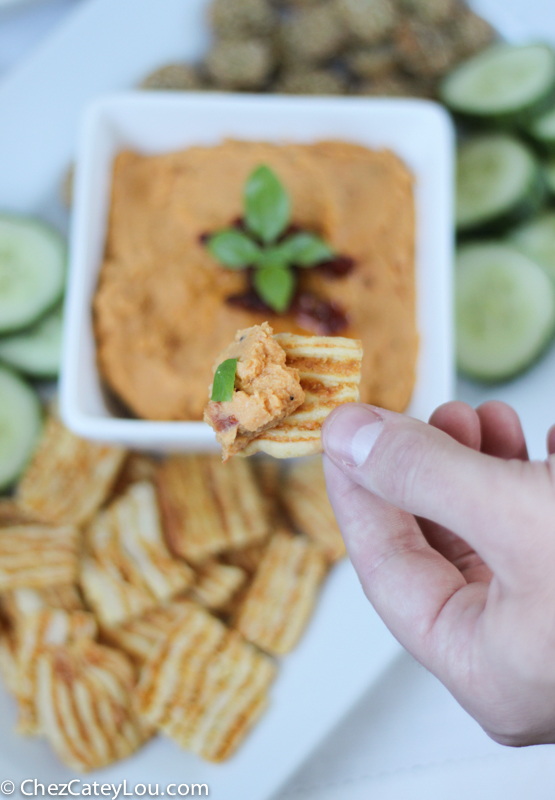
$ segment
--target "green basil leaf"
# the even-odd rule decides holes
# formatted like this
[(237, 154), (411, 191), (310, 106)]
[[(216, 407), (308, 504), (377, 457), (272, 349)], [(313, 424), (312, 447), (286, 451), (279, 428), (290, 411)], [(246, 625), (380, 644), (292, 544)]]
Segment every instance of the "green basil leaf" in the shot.
[(293, 235), (289, 238), (279, 245), (279, 251), (288, 263), (300, 267), (311, 267), (315, 265), (332, 259), (335, 255), (333, 250), (319, 237), (310, 233), (299, 233)]
[(225, 266), (232, 269), (242, 269), (251, 265), (257, 262), (261, 252), (259, 247), (249, 236), (242, 232), (234, 229), (229, 229), (217, 233), (211, 236), (207, 243), (207, 248), (214, 258), (220, 262)]
[(266, 268), (257, 269), (253, 276), (254, 288), (262, 300), (273, 310), (278, 313), (282, 313), (288, 309), (292, 299), (295, 289), (296, 282), (294, 273), (288, 268), (264, 267)]
[(291, 209), (291, 202), (288, 194), (278, 178), (269, 167), (262, 165), (253, 172), (247, 182), (245, 189), (245, 220), (248, 228), (266, 244), (274, 242), (287, 227), (290, 221)]
[(217, 368), (214, 377), (211, 397), (211, 401), (219, 402), (228, 401), (232, 399), (234, 388), (238, 358), (224, 360)]
[(261, 268), (269, 267), (278, 268), (284, 268), (289, 266), (288, 260), (282, 252), (280, 246), (268, 247), (261, 250), (259, 258), (256, 265)]

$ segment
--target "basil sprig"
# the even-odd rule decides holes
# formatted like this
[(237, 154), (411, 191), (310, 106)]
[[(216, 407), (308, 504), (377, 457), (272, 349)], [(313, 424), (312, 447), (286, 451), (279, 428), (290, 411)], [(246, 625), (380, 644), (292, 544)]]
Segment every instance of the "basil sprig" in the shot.
[(275, 311), (279, 313), (283, 313), (289, 308), (295, 289), (296, 280), (292, 270), (288, 268), (282, 268), (269, 266), (256, 271), (253, 280), (254, 287), (257, 293), (261, 298), (265, 302)]
[(295, 292), (297, 280), (293, 267), (310, 268), (334, 258), (335, 252), (317, 235), (306, 232), (294, 233), (283, 238), (291, 222), (291, 201), (287, 192), (274, 172), (265, 164), (255, 169), (247, 181), (244, 192), (244, 223), (247, 230), (229, 229), (218, 232), (209, 237), (207, 246), (211, 254), (225, 267), (233, 270), (254, 268), (253, 285), (257, 294), (274, 312), (283, 313), (289, 308)]
[(291, 201), (285, 189), (275, 174), (269, 167), (263, 165), (255, 169), (246, 184), (244, 197), (245, 221), (248, 229), (266, 244), (274, 243), (288, 226), (291, 216)]
[(214, 234), (208, 241), (208, 248), (211, 254), (226, 267), (232, 269), (244, 269), (247, 265), (256, 263), (260, 257), (262, 252), (260, 247), (247, 235), (235, 229), (230, 229)]
[(219, 402), (230, 401), (233, 396), (238, 359), (232, 358), (224, 361), (217, 367), (214, 378), (211, 397), (211, 401)]

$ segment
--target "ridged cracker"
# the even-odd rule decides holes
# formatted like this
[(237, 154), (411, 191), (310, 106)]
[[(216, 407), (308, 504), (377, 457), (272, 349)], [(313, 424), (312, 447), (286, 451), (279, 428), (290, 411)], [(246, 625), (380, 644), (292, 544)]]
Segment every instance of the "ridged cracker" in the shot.
[(299, 370), (301, 385), (305, 393), (305, 402), (288, 417), (250, 442), (239, 455), (248, 456), (258, 452), (264, 452), (276, 458), (289, 458), (322, 453), (321, 428), (325, 419), (337, 405), (359, 401), (359, 389), (362, 361), (362, 345), (360, 341), (341, 337), (324, 337), (304, 336), (282, 333), (274, 337), (285, 351), (287, 356), (286, 364)]
[(7, 689), (14, 695), (17, 688), (17, 668), (15, 650), (15, 641), (12, 630), (0, 619), (0, 673)]
[(320, 586), (326, 571), (326, 563), (322, 553), (307, 537), (293, 536), (286, 532), (280, 532), (273, 536), (252, 582), (234, 619), (234, 626), (245, 638), (272, 655), (282, 655), (290, 651), (298, 641), (312, 613)]
[(295, 526), (321, 547), (328, 561), (332, 563), (343, 557), (346, 553), (345, 545), (328, 498), (321, 458), (315, 457), (306, 461), (294, 462), (285, 475), (282, 487), (282, 500)]
[(84, 610), (83, 602), (77, 586), (73, 584), (61, 584), (40, 589), (21, 588), (2, 594), (0, 598), (0, 604), (2, 612), (12, 624), (16, 624), (20, 618), (47, 609), (61, 609), (67, 612)]
[(24, 511), (15, 500), (8, 498), (0, 498), (0, 529), (7, 527), (11, 527), (15, 525), (29, 524), (37, 521), (36, 519)]
[(152, 457), (138, 452), (132, 452), (127, 455), (111, 492), (111, 499), (123, 494), (133, 484), (138, 482), (147, 481), (153, 482), (159, 465), (158, 461)]
[(221, 622), (191, 602), (188, 616), (176, 625), (172, 635), (161, 644), (155, 654), (144, 667), (139, 684), (139, 700), (142, 712), (149, 723), (159, 728), (183, 747), (210, 761), (221, 761), (229, 757), (243, 739), (266, 706), (268, 689), (275, 676), (275, 667), (272, 661), (247, 642), (236, 632), (228, 630)]
[(87, 640), (70, 645), (50, 648), (38, 659), (36, 696), (35, 701), (41, 731), (61, 760), (69, 767), (80, 773), (106, 766), (135, 752), (149, 736), (149, 731), (136, 713), (134, 704), (135, 682), (134, 669), (123, 653)]
[(34, 456), (18, 487), (17, 500), (23, 511), (47, 523), (81, 525), (90, 520), (107, 497), (123, 462), (125, 451), (120, 448), (98, 444), (80, 439), (65, 428), (55, 416), (51, 416), (47, 421), (42, 439)]
[(162, 464), (158, 473), (157, 482), (167, 540), (173, 552), (193, 563), (199, 563), (224, 551), (241, 549), (264, 539), (269, 531), (269, 523), (263, 499), (248, 462), (233, 459), (224, 465), (218, 455), (173, 456)]
[(0, 593), (22, 588), (33, 588), (40, 589), (61, 584), (76, 583), (78, 576), (79, 540), (80, 535), (77, 529), (71, 526), (53, 527), (42, 525), (25, 525), (2, 529), (0, 536)]
[(118, 625), (133, 617), (138, 616), (188, 589), (194, 581), (194, 574), (191, 568), (171, 555), (164, 542), (155, 490), (151, 483), (134, 483), (124, 494), (98, 515), (85, 533), (86, 553), (82, 561), (81, 583), (86, 599), (104, 626)]
[(251, 546), (224, 554), (223, 560), (230, 565), (238, 567), (250, 575), (255, 573), (263, 557), (271, 536), (266, 538), (261, 542)]
[(47, 647), (65, 644), (83, 639), (94, 639), (97, 634), (97, 624), (92, 614), (82, 611), (78, 611), (69, 613), (60, 609), (47, 609), (24, 615), (19, 618), (12, 634), (16, 681), (13, 690), (17, 699), (19, 708), (18, 732), (25, 735), (35, 735), (41, 733), (35, 706), (35, 701), (37, 682), (37, 664), (40, 657)]
[(197, 570), (197, 579), (190, 595), (191, 599), (211, 611), (217, 611), (224, 610), (234, 598), (245, 583), (247, 578), (246, 572), (237, 566), (211, 561), (200, 566)]
[(171, 632), (174, 628), (176, 623), (188, 614), (188, 607), (185, 601), (179, 599), (160, 607), (147, 612), (142, 616), (128, 621), (120, 626), (103, 630), (103, 636), (109, 644), (125, 651), (137, 664), (142, 664), (150, 658), (160, 644)]

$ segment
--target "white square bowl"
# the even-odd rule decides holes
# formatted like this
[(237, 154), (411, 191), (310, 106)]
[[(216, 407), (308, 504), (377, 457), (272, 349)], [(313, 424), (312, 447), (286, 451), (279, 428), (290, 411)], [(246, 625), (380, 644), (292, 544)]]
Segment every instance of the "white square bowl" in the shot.
[(137, 449), (204, 451), (215, 449), (214, 432), (203, 422), (166, 422), (119, 418), (108, 408), (97, 369), (91, 307), (104, 251), (110, 196), (113, 160), (118, 151), (127, 148), (152, 155), (197, 145), (215, 145), (228, 137), (246, 140), (310, 142), (326, 139), (341, 139), (373, 148), (391, 148), (407, 165), (415, 176), (416, 221), (417, 320), (420, 344), (416, 383), (408, 414), (425, 420), (435, 407), (453, 397), (454, 363), (452, 301), (454, 133), (452, 123), (444, 109), (429, 101), (406, 99), (323, 98), (236, 95), (209, 93), (158, 93), (134, 92), (109, 96), (94, 102), (85, 116), (79, 145), (70, 247), (70, 261), (60, 398), (61, 414), (68, 427), (85, 438), (120, 444)]

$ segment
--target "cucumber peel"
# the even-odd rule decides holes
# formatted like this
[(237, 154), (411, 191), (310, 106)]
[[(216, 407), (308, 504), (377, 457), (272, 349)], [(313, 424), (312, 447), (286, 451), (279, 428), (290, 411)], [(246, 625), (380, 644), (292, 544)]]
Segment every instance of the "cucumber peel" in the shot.
[(31, 377), (38, 378), (54, 378), (58, 375), (60, 365), (63, 322), (62, 308), (60, 307), (48, 314), (32, 327), (20, 332), (0, 338), (0, 361)]
[(22, 472), (34, 451), (42, 426), (42, 410), (38, 396), (27, 383), (8, 368), (0, 367), (0, 490), (4, 490), (13, 485)]
[(551, 211), (542, 214), (526, 223), (511, 231), (509, 239), (513, 245), (543, 268), (555, 284), (555, 212)]
[(542, 169), (543, 178), (549, 194), (555, 197), (555, 159), (553, 159), (543, 164)]
[(547, 110), (552, 104), (555, 97), (555, 53), (549, 45), (539, 44), (519, 46), (505, 43), (496, 43), (455, 68), (443, 81), (440, 88), (440, 97), (452, 111), (475, 120), (487, 121), (502, 125), (524, 124)]
[(0, 334), (11, 333), (28, 327), (36, 322), (59, 302), (64, 289), (65, 275), (66, 250), (64, 240), (54, 229), (34, 219), (23, 217), (0, 215)]
[(532, 151), (516, 138), (510, 135), (498, 133), (476, 136), (463, 142), (458, 150), (457, 166), (456, 224), (459, 233), (477, 232), (484, 233), (495, 233), (523, 220), (538, 211), (544, 201), (546, 189), (541, 168)]
[(534, 120), (526, 127), (526, 131), (532, 139), (535, 144), (545, 153), (555, 155), (555, 108), (552, 108), (546, 113)]
[(555, 287), (542, 268), (512, 246), (493, 242), (467, 245), (459, 250), (456, 267), (456, 307), (457, 363), (462, 373), (484, 382), (496, 382), (512, 378), (528, 368), (543, 352), (555, 334)]

